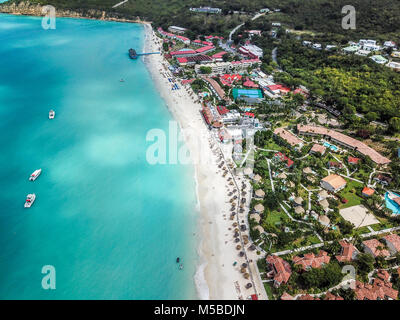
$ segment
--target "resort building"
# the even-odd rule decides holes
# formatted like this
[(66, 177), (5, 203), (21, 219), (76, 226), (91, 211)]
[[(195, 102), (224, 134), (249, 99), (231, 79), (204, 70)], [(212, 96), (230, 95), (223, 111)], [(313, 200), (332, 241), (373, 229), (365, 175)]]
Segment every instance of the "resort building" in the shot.
[(392, 182), (392, 178), (384, 175), (383, 174), (379, 174), (372, 180), (374, 180), (381, 184), (385, 186), (387, 186)]
[(225, 92), (220, 86), (214, 79), (207, 77), (202, 78), (209, 83), (211, 87), (210, 87), (214, 94), (221, 100), (230, 101), (228, 97), (227, 98)]
[(398, 62), (391, 61), (391, 63), (390, 61), (387, 65), (386, 63), (386, 66), (394, 70), (395, 71), (400, 71), (400, 63)]
[(198, 54), (196, 51), (189, 49), (180, 49), (182, 50), (170, 52), (171, 57), (179, 58), (182, 57), (189, 57), (194, 56)]
[(168, 26), (168, 31), (172, 33), (179, 34), (184, 34), (187, 30), (188, 29), (176, 26), (170, 26), (169, 28)]
[(292, 273), (290, 265), (288, 262), (277, 256), (273, 255), (269, 255), (266, 259), (267, 265), (269, 271), (267, 271), (267, 277), (272, 278), (274, 282), (274, 287), (278, 287), (283, 283), (287, 283)]
[(371, 59), (375, 62), (379, 64), (385, 64), (389, 61), (387, 59), (380, 55), (375, 55), (369, 58)]
[(312, 154), (316, 154), (318, 153), (322, 155), (324, 155), (326, 151), (326, 147), (322, 145), (316, 144), (314, 144), (310, 151)]
[(161, 36), (166, 37), (170, 39), (174, 39), (182, 42), (186, 44), (190, 44), (190, 39), (182, 36), (171, 33), (166, 32), (160, 27), (157, 29)]
[(212, 45), (208, 46), (204, 46), (200, 48), (195, 50), (196, 52), (196, 53), (200, 54), (204, 54), (215, 50), (215, 47)]
[(359, 250), (351, 243), (348, 242), (344, 240), (342, 240), (338, 242), (341, 246), (341, 250), (339, 255), (335, 256), (338, 261), (341, 262), (349, 262), (355, 260), (358, 254), (359, 254)]
[(348, 164), (351, 165), (357, 165), (361, 159), (359, 158), (357, 158), (349, 156), (347, 159)]
[(309, 253), (305, 254), (304, 255), (303, 257), (295, 256), (292, 260), (294, 264), (295, 265), (299, 265), (301, 266), (303, 271), (306, 271), (312, 268), (320, 268), (325, 265), (329, 263), (330, 259), (329, 255), (326, 251), (320, 250), (317, 256), (313, 253)]
[(205, 55), (194, 55), (196, 56), (178, 57), (177, 56), (177, 60), (179, 64), (179, 65), (183, 66), (190, 65), (194, 65), (198, 63), (201, 64), (206, 64), (211, 63), (214, 61), (209, 56)]
[(384, 244), (379, 241), (376, 239), (369, 239), (371, 240), (366, 240), (362, 242), (363, 249), (365, 253), (372, 255), (375, 258), (379, 256), (384, 257), (389, 257), (390, 255), (389, 251), (384, 248)]
[(369, 197), (373, 195), (375, 192), (375, 190), (368, 187), (364, 187), (362, 191), (362, 195), (365, 197)]
[(343, 167), (342, 163), (341, 163), (337, 161), (329, 161), (328, 163), (328, 167), (331, 171), (332, 170), (342, 169)]
[(391, 234), (382, 238), (385, 242), (391, 254), (393, 255), (400, 251), (400, 236), (399, 236), (396, 234)]
[(257, 46), (255, 45), (248, 44), (240, 47), (239, 46), (238, 52), (242, 55), (248, 57), (252, 59), (257, 58), (261, 58), (263, 55), (263, 50)]
[(284, 154), (280, 152), (276, 153), (275, 153), (274, 157), (274, 161), (279, 162), (285, 162), (287, 168), (291, 168), (293, 166), (294, 162), (294, 161), (289, 158)]
[(201, 13), (205, 13), (218, 14), (222, 12), (222, 9), (218, 8), (206, 7), (201, 7), (199, 8), (190, 8), (189, 10), (193, 12)]
[(364, 283), (356, 281), (356, 287), (354, 291), (357, 300), (385, 300), (387, 299), (392, 300), (396, 300), (398, 296), (398, 291), (392, 288), (392, 284), (390, 281), (390, 274), (385, 270), (378, 270), (377, 275), (374, 279), (372, 284)]
[(303, 141), (301, 140), (296, 136), (283, 128), (276, 128), (274, 132), (275, 135), (278, 136), (287, 142), (290, 146), (295, 147), (300, 147), (300, 149), (303, 145)]
[(341, 176), (333, 174), (330, 175), (321, 180), (321, 187), (331, 192), (335, 193), (344, 189), (347, 183)]
[(305, 125), (297, 124), (297, 130), (300, 134), (312, 136), (321, 136), (326, 139), (329, 139), (349, 149), (357, 151), (365, 156), (369, 156), (374, 163), (381, 165), (385, 165), (391, 162), (389, 159), (383, 156), (376, 151), (360, 141), (356, 139), (350, 137), (338, 132), (323, 127), (310, 125)]

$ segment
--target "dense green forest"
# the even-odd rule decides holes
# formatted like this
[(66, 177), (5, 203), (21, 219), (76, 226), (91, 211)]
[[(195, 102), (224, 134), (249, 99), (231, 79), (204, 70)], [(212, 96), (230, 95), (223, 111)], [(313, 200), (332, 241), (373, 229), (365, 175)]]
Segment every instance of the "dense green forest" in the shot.
[[(241, 20), (246, 21), (261, 8), (280, 8), (281, 12), (268, 15), (271, 19), (279, 21), (296, 30), (311, 30), (326, 33), (344, 34), (348, 36), (368, 35), (373, 36), (390, 34), (394, 36), (400, 32), (400, 1), (396, 0), (354, 0), (350, 3), (346, 0), (223, 0), (215, 0), (211, 1), (201, 0), (130, 0), (122, 6), (112, 10), (112, 6), (119, 0), (29, 0), (33, 3), (50, 4), (58, 8), (65, 8), (77, 10), (99, 9), (111, 12), (118, 16), (129, 18), (138, 16), (149, 21), (153, 21), (155, 25), (167, 26), (172, 24), (186, 27), (197, 33), (218, 33), (224, 35)], [(343, 16), (341, 12), (342, 7), (349, 4), (355, 7), (357, 16), (356, 30), (345, 30), (341, 28), (341, 21)], [(209, 6), (221, 8), (223, 13), (216, 15), (190, 12), (189, 7)], [(232, 14), (234, 10), (249, 13), (247, 14)], [(23, 0), (10, 0), (18, 3)]]
[(306, 85), (316, 97), (321, 97), (329, 104), (334, 105), (350, 118), (357, 112), (364, 114), (369, 121), (380, 120), (392, 123), (394, 128), (399, 115), (400, 97), (400, 74), (395, 72), (390, 69), (377, 64), (368, 58), (354, 55), (333, 54), (325, 51), (314, 50), (301, 46), (298, 40), (288, 38), (282, 41), (278, 48), (278, 57), (280, 66), (286, 71), (276, 75), (277, 80), (294, 87), (300, 84)]

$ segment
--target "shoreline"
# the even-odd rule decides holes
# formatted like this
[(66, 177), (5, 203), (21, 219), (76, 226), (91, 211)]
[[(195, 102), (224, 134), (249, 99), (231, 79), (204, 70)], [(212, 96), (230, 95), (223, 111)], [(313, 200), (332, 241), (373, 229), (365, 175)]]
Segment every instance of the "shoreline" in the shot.
[[(172, 90), (167, 78), (174, 78), (166, 67), (167, 63), (162, 55), (151, 55), (142, 57), (160, 95), (165, 102), (168, 109), (184, 134), (185, 144), (196, 161), (201, 154), (201, 160), (208, 159), (194, 164), (197, 198), (200, 207), (199, 224), (200, 239), (198, 247), (199, 263), (194, 279), (199, 299), (209, 299), (232, 300), (245, 299), (256, 291), (252, 288), (246, 290), (245, 286), (252, 280), (245, 280), (239, 266), (249, 260), (238, 255), (237, 244), (233, 235), (233, 223), (238, 220), (229, 220), (231, 203), (229, 193), (234, 187), (228, 184), (228, 177), (222, 177), (223, 171), (218, 165), (221, 161), (222, 155), (231, 154), (232, 145), (221, 145), (216, 139), (213, 132), (208, 129), (200, 113), (201, 105), (197, 100), (197, 96), (193, 94), (190, 85), (183, 86), (179, 84), (180, 90)], [(144, 44), (145, 51), (161, 51), (161, 41), (155, 34), (150, 24), (144, 24), (145, 33)], [(252, 259), (249, 268), (254, 276), (253, 279), (260, 299), (266, 299), (264, 288), (258, 275), (256, 263), (257, 259), (256, 253), (245, 250), (248, 258)], [(251, 186), (244, 176), (235, 176), (235, 180), (245, 184), (247, 188), (246, 204), (250, 204)], [(240, 219), (247, 222), (247, 208), (244, 213), (240, 215)], [(232, 264), (237, 261), (236, 267)], [(193, 135), (187, 135), (188, 131)]]

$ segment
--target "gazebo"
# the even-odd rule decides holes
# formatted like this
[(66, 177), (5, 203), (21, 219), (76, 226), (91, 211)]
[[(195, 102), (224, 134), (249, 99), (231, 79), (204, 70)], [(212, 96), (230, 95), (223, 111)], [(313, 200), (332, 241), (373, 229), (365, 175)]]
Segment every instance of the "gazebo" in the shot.
[(301, 206), (303, 202), (303, 198), (299, 196), (294, 199), (294, 203), (299, 206)]
[(325, 226), (329, 226), (330, 222), (330, 219), (325, 215), (321, 215), (318, 220), (319, 220), (320, 223)]
[(253, 178), (253, 179), (255, 182), (259, 182), (263, 179), (262, 178), (260, 175), (256, 174)]
[(305, 211), (303, 207), (301, 206), (297, 206), (294, 211), (295, 211), (296, 214), (303, 214)]
[(254, 208), (256, 212), (261, 213), (265, 212), (264, 211), (264, 206), (261, 204), (257, 204)]
[(261, 219), (260, 215), (256, 214), (252, 213), (254, 214), (250, 214), (249, 217), (250, 219), (254, 219), (257, 223), (259, 223)]
[(255, 196), (258, 198), (263, 198), (265, 196), (265, 192), (261, 189), (259, 189), (255, 191)]

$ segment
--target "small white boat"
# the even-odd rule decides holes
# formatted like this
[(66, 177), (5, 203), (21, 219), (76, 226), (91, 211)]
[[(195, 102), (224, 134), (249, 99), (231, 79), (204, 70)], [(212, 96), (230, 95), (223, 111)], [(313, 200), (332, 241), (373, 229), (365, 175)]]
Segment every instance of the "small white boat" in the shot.
[(37, 178), (41, 173), (42, 169), (38, 169), (36, 170), (30, 175), (29, 180), (31, 181), (35, 181)]
[(49, 113), (49, 119), (54, 119), (55, 115), (55, 111), (54, 110), (50, 110)]
[(24, 205), (25, 208), (30, 208), (34, 202), (36, 198), (36, 195), (34, 194), (28, 194)]

